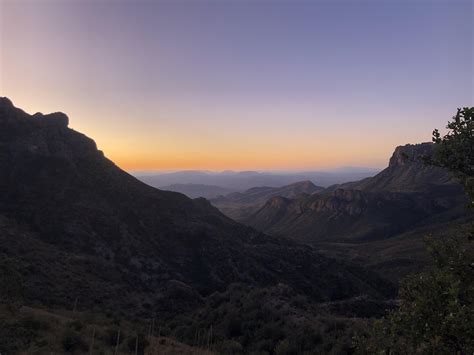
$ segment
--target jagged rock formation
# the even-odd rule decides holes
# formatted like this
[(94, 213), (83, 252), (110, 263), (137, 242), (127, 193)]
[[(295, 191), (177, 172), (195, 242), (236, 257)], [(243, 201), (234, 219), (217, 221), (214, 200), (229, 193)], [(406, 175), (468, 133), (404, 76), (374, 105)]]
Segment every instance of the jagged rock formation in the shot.
[(69, 128), (67, 115), (59, 113), (48, 115), (36, 114), (31, 116), (13, 106), (7, 98), (0, 98), (0, 265), (16, 275), (26, 304), (70, 307), (77, 298), (82, 309), (109, 309), (130, 315), (149, 316), (156, 313), (176, 313), (192, 308), (211, 292), (224, 289), (234, 281), (263, 287), (281, 282), (314, 301), (346, 298), (364, 294), (378, 297), (391, 292), (390, 286), (373, 273), (320, 255), (313, 248), (270, 237), (235, 222), (225, 216), (204, 199), (191, 200), (182, 194), (158, 190), (144, 184), (117, 167), (98, 150), (93, 140)]
[(436, 189), (441, 185), (453, 185), (455, 182), (450, 174), (441, 168), (430, 166), (424, 163), (423, 157), (427, 157), (432, 155), (434, 146), (432, 143), (422, 143), (413, 145), (409, 144), (397, 147), (389, 161), (389, 166), (374, 177), (364, 179), (360, 181), (337, 185), (327, 188), (331, 190), (335, 188), (352, 189), (374, 192), (381, 191), (404, 192), (412, 192), (416, 191), (429, 192), (434, 189)]

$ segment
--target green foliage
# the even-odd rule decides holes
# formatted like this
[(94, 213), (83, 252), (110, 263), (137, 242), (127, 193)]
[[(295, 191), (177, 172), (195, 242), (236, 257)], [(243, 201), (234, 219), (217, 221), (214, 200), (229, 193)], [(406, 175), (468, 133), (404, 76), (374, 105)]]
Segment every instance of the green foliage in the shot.
[[(399, 308), (393, 311), (384, 319), (375, 322), (368, 335), (358, 337), (359, 349), (360, 353), (395, 354), (418, 353), (428, 354), (439, 353), (443, 354), (474, 353), (474, 254), (468, 238), (453, 238), (438, 240), (427, 238), (426, 244), (433, 261), (432, 267), (426, 272), (409, 277), (402, 283), (399, 293)], [(430, 164), (448, 169), (458, 178), (463, 185), (469, 198), (470, 207), (474, 207), (474, 123), (474, 108), (464, 108), (458, 110), (452, 121), (448, 123), (448, 133), (442, 137), (437, 129), (433, 133), (433, 141), (436, 147), (434, 155), (425, 160)]]
[(401, 286), (399, 295), (400, 301), (399, 308), (389, 314), (386, 319), (375, 322), (368, 338), (359, 339), (362, 351), (369, 353), (385, 353), (394, 354), (417, 353), (454, 353), (459, 352), (470, 353), (474, 352), (474, 275), (472, 267), (474, 263), (473, 254), (466, 242), (461, 246), (459, 240), (454, 239), (447, 241), (426, 241), (434, 262), (434, 267), (427, 272), (408, 277)]
[(433, 130), (433, 141), (436, 145), (435, 154), (427, 160), (429, 164), (445, 168), (452, 172), (463, 184), (470, 199), (470, 206), (474, 208), (474, 107), (466, 107), (458, 109), (457, 113), (447, 125), (448, 133), (442, 137), (438, 129)]
[[(173, 328), (172, 336), (183, 342), (193, 346), (207, 346), (221, 354), (241, 353), (248, 354), (274, 354), (277, 350), (281, 354), (324, 353), (335, 353), (340, 354), (351, 353), (347, 350), (352, 344), (352, 338), (354, 331), (362, 326), (360, 320), (347, 318), (339, 312), (340, 316), (335, 316), (320, 308), (309, 297), (303, 297), (288, 286), (283, 284), (261, 288), (240, 284), (232, 284), (228, 289), (210, 295), (201, 307), (166, 321), (169, 326), (181, 324)], [(209, 330), (212, 325), (212, 337), (209, 337)]]

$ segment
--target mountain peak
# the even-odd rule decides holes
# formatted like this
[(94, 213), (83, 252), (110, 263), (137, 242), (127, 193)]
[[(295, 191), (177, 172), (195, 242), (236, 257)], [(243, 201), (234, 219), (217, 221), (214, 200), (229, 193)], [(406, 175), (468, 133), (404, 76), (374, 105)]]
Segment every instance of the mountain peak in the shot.
[(0, 109), (3, 109), (5, 107), (14, 107), (14, 106), (11, 100), (6, 97), (0, 97)]
[(6, 120), (13, 116), (20, 114), (22, 116), (27, 115), (23, 111), (15, 107), (10, 99), (6, 97), (0, 97), (0, 117), (2, 120)]
[(61, 112), (56, 112), (48, 114), (45, 115), (39, 112), (35, 114), (34, 113), (33, 117), (45, 123), (46, 124), (64, 128), (68, 127), (69, 123), (69, 119), (67, 115)]
[(409, 144), (401, 146), (397, 146), (389, 162), (389, 166), (404, 166), (413, 163), (422, 163), (421, 158), (424, 156), (428, 156), (432, 154), (434, 146), (433, 143), (425, 142), (426, 143), (414, 144)]
[(31, 116), (26, 113), (22, 110), (14, 106), (13, 102), (9, 98), (5, 97), (0, 97), (0, 116), (2, 120), (10, 122), (21, 121), (25, 122), (27, 121), (46, 126), (50, 127), (67, 128), (69, 124), (69, 119), (67, 115), (61, 112), (56, 112), (44, 115), (46, 114), (38, 112)]
[(295, 183), (288, 185), (288, 187), (299, 187), (303, 189), (316, 189), (317, 187), (312, 181), (308, 180), (304, 180), (304, 181), (295, 182)]

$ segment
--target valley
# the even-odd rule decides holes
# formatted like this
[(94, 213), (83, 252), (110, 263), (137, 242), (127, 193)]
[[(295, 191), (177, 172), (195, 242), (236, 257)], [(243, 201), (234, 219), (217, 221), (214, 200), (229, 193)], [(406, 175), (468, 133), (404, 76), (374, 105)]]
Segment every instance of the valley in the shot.
[[(406, 275), (423, 270), (427, 262), (422, 239), (427, 234), (461, 233), (472, 221), (464, 208), (466, 201), (461, 187), (442, 169), (426, 167), (415, 159), (397, 157), (429, 153), (431, 144), (397, 147), (388, 168), (371, 178), (324, 188), (307, 180), (280, 187), (257, 187), (208, 200), (201, 198), (191, 199), (182, 194), (152, 188), (119, 168), (98, 150), (93, 140), (69, 128), (69, 118), (62, 113), (28, 115), (5, 97), (0, 102), (0, 193), (0, 262), (4, 321), (0, 340), (22, 332), (31, 332), (30, 338), (4, 343), (4, 351), (60, 349), (57, 336), (64, 342), (76, 339), (68, 350), (101, 349), (112, 352), (113, 341), (91, 343), (83, 338), (95, 327), (83, 325), (85, 314), (94, 322), (101, 322), (106, 329), (133, 329), (136, 343), (141, 342), (142, 352), (157, 340), (146, 333), (151, 321), (159, 323), (162, 334), (175, 347), (187, 346), (218, 353), (262, 351), (272, 352), (279, 348), (336, 353), (352, 353), (355, 346), (351, 340), (357, 329), (362, 332), (371, 320), (394, 308), (398, 282)], [(27, 312), (32, 308), (52, 314), (69, 314), (68, 333), (57, 335), (57, 325), (45, 325), (49, 331), (13, 316), (12, 310)], [(33, 314), (33, 324), (43, 321)]]

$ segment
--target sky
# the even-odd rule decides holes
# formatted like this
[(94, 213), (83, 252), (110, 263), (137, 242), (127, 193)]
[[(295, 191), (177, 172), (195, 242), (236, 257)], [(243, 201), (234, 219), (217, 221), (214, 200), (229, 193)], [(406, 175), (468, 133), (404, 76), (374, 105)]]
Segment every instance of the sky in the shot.
[(156, 1), (72, 0), (0, 0), (0, 95), (9, 97), (15, 105), (30, 113), (62, 111), (69, 115), (71, 127), (92, 137), (109, 158), (126, 170), (172, 170), (195, 169), (220, 170), (289, 170), (328, 169), (344, 166), (385, 167), (396, 145), (429, 141), (433, 128), (443, 128), (459, 106), (474, 105), (473, 83), (474, 71), (473, 12), (474, 0), (285, 0)]

